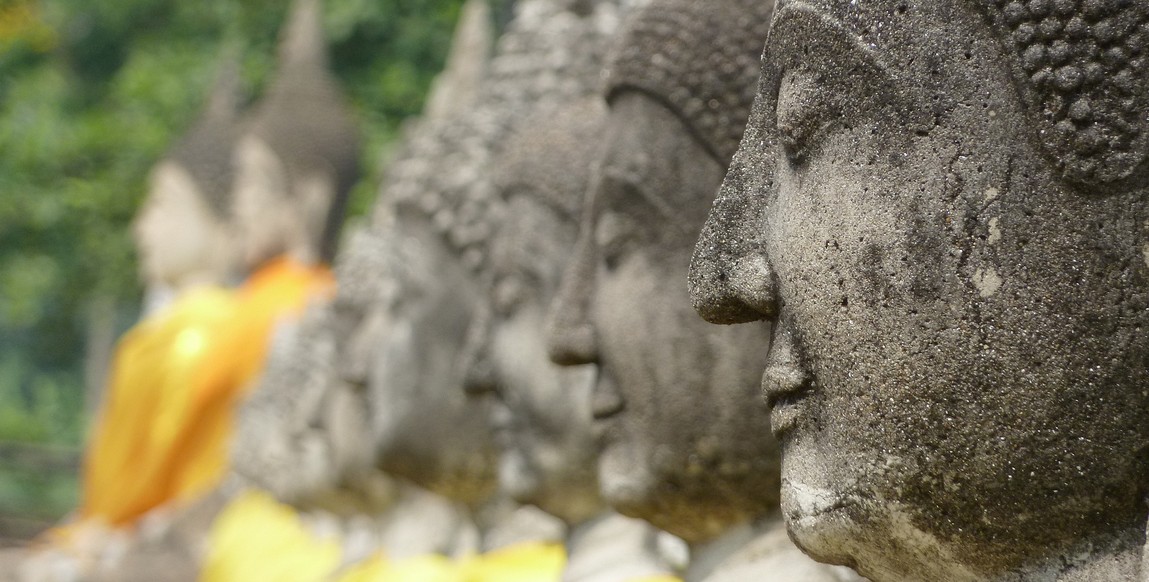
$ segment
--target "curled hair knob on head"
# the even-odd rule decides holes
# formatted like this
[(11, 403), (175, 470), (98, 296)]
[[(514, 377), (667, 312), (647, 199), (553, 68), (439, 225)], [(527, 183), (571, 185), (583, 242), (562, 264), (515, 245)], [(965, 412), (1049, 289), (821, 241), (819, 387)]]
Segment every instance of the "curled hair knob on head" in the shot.
[(1117, 182), (1143, 172), (1149, 152), (1149, 4), (1141, 0), (976, 0), (1009, 54), (1014, 57), (1019, 84), (1037, 124), (1039, 139), (1064, 177), (1083, 186)]

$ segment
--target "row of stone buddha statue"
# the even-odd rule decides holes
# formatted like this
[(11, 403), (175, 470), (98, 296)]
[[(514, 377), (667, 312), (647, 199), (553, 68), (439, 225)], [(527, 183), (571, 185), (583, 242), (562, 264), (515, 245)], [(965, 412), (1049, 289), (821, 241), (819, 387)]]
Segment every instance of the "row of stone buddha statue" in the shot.
[[(136, 229), (148, 278), (178, 295), (121, 342), (107, 402), (90, 451), (82, 509), (31, 562), (63, 579), (346, 580), (637, 582), (642, 581), (1149, 581), (1144, 552), (1149, 493), (1149, 136), (1149, 5), (1139, 0), (710, 0), (519, 0), (506, 31), (494, 39), (485, 2), (467, 1), (448, 62), (421, 118), (409, 125), (387, 168), (373, 212), (335, 251), (346, 193), (356, 176), (354, 132), (327, 72), (315, 0), (299, 0), (285, 34), (279, 78), (245, 123), (234, 123), (235, 99), (214, 97), (203, 120), (158, 166)], [(198, 347), (207, 363), (172, 358), (179, 383), (138, 386), (146, 358)], [(175, 309), (239, 272), (251, 273), (234, 297), (210, 295), (194, 313)], [(270, 269), (297, 273), (291, 284), (266, 285)], [(167, 445), (136, 448), (145, 433)], [(321, 265), (334, 257), (334, 287)]]

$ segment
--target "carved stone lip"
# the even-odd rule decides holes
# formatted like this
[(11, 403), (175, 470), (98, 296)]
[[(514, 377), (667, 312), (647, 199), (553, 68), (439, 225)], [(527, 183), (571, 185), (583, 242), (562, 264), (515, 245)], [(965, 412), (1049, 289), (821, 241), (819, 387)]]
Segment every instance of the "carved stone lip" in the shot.
[(492, 437), (497, 447), (503, 450), (508, 450), (513, 448), (516, 438), (516, 434), (519, 430), (514, 414), (508, 406), (500, 400), (492, 403), (488, 421), (488, 425), (491, 431)]
[(764, 370), (762, 380), (762, 391), (767, 404), (771, 411), (771, 428), (776, 438), (780, 439), (795, 428), (806, 413), (804, 404), (813, 393), (812, 383), (808, 373), (795, 365), (770, 365)]
[(625, 409), (625, 402), (619, 393), (617, 387), (609, 374), (604, 373), (600, 364), (592, 396), (592, 417), (597, 421), (605, 420), (617, 415)]
[(804, 390), (803, 392), (788, 394), (768, 402), (770, 409), (771, 430), (776, 439), (781, 439), (795, 429), (807, 414), (805, 405), (812, 392)]

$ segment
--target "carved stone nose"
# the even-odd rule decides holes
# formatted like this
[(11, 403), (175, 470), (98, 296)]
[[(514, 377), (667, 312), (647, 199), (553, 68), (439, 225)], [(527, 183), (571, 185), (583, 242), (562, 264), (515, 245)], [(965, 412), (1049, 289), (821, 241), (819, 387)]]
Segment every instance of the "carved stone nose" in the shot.
[(734, 324), (773, 319), (777, 316), (778, 304), (773, 272), (765, 256), (761, 252), (735, 257), (724, 254), (718, 246), (708, 243), (705, 234), (696, 247), (691, 264), (688, 285), (694, 309), (708, 322), (719, 324)]
[(548, 327), (548, 355), (554, 363), (565, 366), (573, 366), (597, 363), (597, 350), (595, 336), (593, 327), (586, 323), (563, 322), (553, 318)]
[(497, 388), (493, 363), (485, 348), (480, 348), (467, 357), (463, 386), (466, 393), (472, 396), (477, 396), (494, 392)]
[(549, 357), (554, 363), (565, 366), (573, 366), (597, 363), (597, 347), (594, 327), (591, 323), (588, 311), (590, 302), (589, 298), (591, 282), (581, 278), (575, 269), (570, 269), (550, 312), (547, 324), (547, 349)]
[(565, 366), (573, 366), (598, 363), (598, 349), (595, 329), (590, 318), (591, 298), (594, 292), (595, 268), (591, 243), (582, 239), (577, 246), (574, 258), (565, 270), (560, 288), (549, 312), (547, 326), (547, 349), (549, 357), (554, 363)]
[(469, 395), (476, 396), (493, 392), (497, 390), (497, 376), (491, 350), (493, 315), (487, 305), (477, 311), (467, 333), (463, 354), (464, 376), (463, 383), (464, 391)]

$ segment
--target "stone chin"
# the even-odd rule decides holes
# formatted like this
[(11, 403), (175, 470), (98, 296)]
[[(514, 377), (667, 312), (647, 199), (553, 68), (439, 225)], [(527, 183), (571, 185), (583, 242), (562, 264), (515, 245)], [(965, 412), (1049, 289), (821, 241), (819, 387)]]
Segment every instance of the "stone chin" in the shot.
[(646, 460), (647, 456), (635, 447), (619, 442), (613, 442), (606, 445), (602, 451), (599, 460), (599, 479), (602, 496), (609, 505), (621, 513), (632, 517), (649, 518), (649, 509), (653, 504), (657, 482)]
[(930, 533), (916, 527), (910, 510), (899, 503), (882, 499), (878, 495), (819, 487), (783, 478), (781, 506), (789, 535), (799, 548), (819, 562), (848, 566), (874, 580), (945, 580), (951, 582), (972, 582), (988, 580), (984, 574), (977, 574), (958, 562), (946, 544)]
[(819, 561), (852, 566), (854, 561), (848, 553), (843, 553), (844, 549), (839, 542), (844, 539), (853, 539), (861, 528), (855, 522), (847, 508), (858, 500), (843, 492), (810, 485), (798, 480), (792, 480), (784, 477), (781, 489), (781, 508), (790, 537), (799, 547)]
[(500, 489), (517, 502), (525, 504), (538, 504), (542, 495), (542, 485), (537, 471), (532, 468), (524, 453), (512, 445), (502, 450), (499, 457), (498, 476)]

